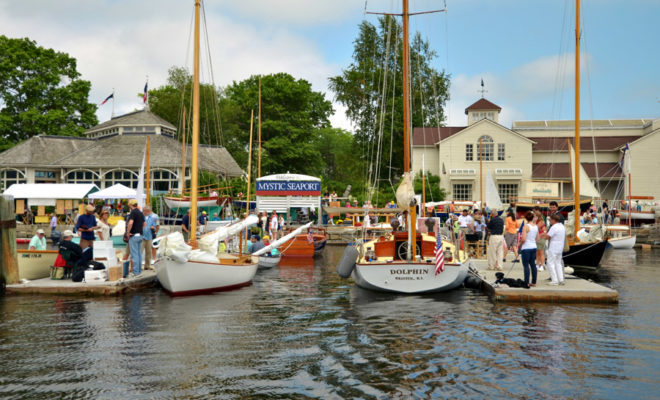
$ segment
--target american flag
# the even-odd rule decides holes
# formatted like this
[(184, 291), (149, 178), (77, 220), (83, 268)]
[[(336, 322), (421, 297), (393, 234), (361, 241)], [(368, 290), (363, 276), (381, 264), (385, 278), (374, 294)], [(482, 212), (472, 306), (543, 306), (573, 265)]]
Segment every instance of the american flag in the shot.
[(434, 251), (435, 255), (435, 265), (436, 263), (435, 275), (439, 274), (439, 273), (444, 271), (444, 253), (442, 243), (442, 235), (438, 231), (437, 236), (436, 246)]
[(310, 244), (314, 243), (314, 240), (313, 235), (311, 230), (308, 230), (307, 239), (308, 243)]

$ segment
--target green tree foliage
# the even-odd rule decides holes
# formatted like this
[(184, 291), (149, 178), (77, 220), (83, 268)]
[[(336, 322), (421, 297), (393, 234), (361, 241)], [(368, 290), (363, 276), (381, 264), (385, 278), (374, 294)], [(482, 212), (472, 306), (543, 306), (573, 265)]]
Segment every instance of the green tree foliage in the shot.
[(81, 136), (85, 130), (98, 123), (95, 113), (97, 107), (87, 101), (91, 85), (89, 81), (82, 80), (76, 69), (76, 60), (67, 54), (37, 46), (36, 42), (26, 39), (13, 39), (0, 34), (0, 140), (13, 144), (39, 134), (71, 136)]
[[(324, 129), (330, 128), (329, 118), (333, 111), (331, 103), (325, 98), (323, 93), (313, 91), (310, 83), (302, 79), (297, 80), (286, 72), (261, 76), (262, 100), (262, 148), (261, 169), (262, 175), (287, 172), (314, 175), (321, 174), (324, 167), (320, 152), (316, 147), (320, 141)], [(247, 156), (249, 141), (251, 109), (255, 114), (253, 141), (253, 172), (257, 170), (257, 146), (258, 76), (253, 76), (243, 81), (231, 83), (224, 91), (221, 106), (222, 124), (227, 148), (241, 166), (247, 167)]]
[[(360, 24), (360, 34), (354, 42), (353, 62), (338, 76), (330, 78), (330, 88), (335, 92), (335, 99), (347, 107), (347, 116), (356, 126), (355, 138), (356, 146), (355, 155), (361, 157), (365, 162), (365, 166), (374, 164), (382, 179), (391, 177), (388, 166), (394, 168), (395, 174), (400, 175), (403, 169), (403, 111), (402, 88), (402, 30), (400, 24), (390, 17), (379, 18), (379, 27), (365, 21)], [(430, 65), (436, 54), (417, 32), (410, 41), (411, 102), (411, 126), (440, 126), (445, 118), (443, 106), (448, 99), (449, 77), (443, 72), (439, 72)], [(381, 157), (380, 162), (376, 162), (378, 153)]]
[[(168, 81), (166, 85), (149, 91), (149, 102), (151, 111), (172, 124), (178, 128), (179, 137), (183, 138), (183, 110), (186, 110), (186, 142), (190, 143), (192, 104), (192, 76), (185, 68), (177, 67), (171, 67), (168, 71)], [(220, 90), (208, 84), (200, 84), (200, 128), (199, 139), (201, 144), (224, 145), (221, 129), (218, 104), (221, 96)]]
[[(440, 186), (440, 177), (431, 173), (427, 173), (425, 185), (424, 189), (426, 201), (431, 202), (441, 201), (445, 199), (446, 195), (445, 191)], [(423, 194), (422, 186), (423, 186), (422, 182), (423, 176), (420, 170), (415, 176), (414, 185), (414, 189), (416, 194)]]

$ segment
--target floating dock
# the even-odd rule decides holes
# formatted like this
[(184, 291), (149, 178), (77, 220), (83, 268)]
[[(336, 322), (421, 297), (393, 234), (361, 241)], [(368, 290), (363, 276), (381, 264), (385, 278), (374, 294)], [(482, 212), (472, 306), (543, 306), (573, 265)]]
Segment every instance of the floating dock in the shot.
[(156, 273), (152, 270), (145, 270), (138, 277), (128, 278), (123, 278), (116, 281), (74, 282), (70, 280), (52, 280), (48, 278), (39, 279), (17, 284), (6, 285), (6, 294), (46, 294), (69, 295), (92, 296), (107, 296), (120, 295), (132, 291), (148, 287), (154, 286), (156, 281)]
[(488, 270), (488, 264), (486, 260), (476, 259), (471, 260), (473, 266), (477, 269), (481, 281), (480, 288), (497, 302), (522, 303), (538, 302), (561, 303), (580, 303), (603, 304), (613, 304), (618, 303), (618, 295), (617, 291), (573, 275), (565, 275), (565, 285), (555, 286), (548, 285), (550, 275), (547, 269), (538, 272), (537, 279), (537, 287), (523, 288), (514, 288), (503, 285), (499, 286), (493, 283), (496, 281), (495, 272), (503, 272), (506, 278), (519, 279), (524, 280), (522, 262), (513, 263), (511, 258), (505, 262), (503, 271)]

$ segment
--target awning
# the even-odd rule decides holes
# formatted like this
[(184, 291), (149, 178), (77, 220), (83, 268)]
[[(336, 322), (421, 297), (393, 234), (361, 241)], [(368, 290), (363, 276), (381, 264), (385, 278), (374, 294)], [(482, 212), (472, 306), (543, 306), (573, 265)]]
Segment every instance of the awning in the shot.
[(28, 206), (37, 206), (41, 205), (48, 206), (56, 206), (56, 200), (64, 199), (79, 200), (84, 198), (91, 194), (100, 190), (95, 184), (62, 184), (42, 183), (40, 184), (12, 184), (3, 194), (12, 196), (16, 199), (27, 199)]

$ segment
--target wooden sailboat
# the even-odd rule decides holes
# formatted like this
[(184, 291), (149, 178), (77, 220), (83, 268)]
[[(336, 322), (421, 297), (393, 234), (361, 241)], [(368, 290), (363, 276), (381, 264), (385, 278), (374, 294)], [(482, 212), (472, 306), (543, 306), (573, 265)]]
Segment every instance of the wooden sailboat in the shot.
[[(631, 249), (634, 247), (636, 240), (636, 235), (632, 235), (632, 215), (628, 214), (628, 236), (613, 237), (609, 239), (609, 243), (612, 248), (619, 249)], [(625, 153), (626, 163), (626, 171), (628, 187), (628, 203), (632, 209), (631, 192), (631, 173), (630, 152), (628, 146), (626, 145)]]
[(346, 277), (352, 275), (357, 285), (366, 289), (410, 294), (436, 292), (453, 289), (462, 284), (468, 272), (467, 255), (448, 241), (440, 240), (440, 250), (444, 255), (444, 270), (436, 269), (436, 261), (435, 252), (439, 227), (429, 234), (416, 232), (416, 205), (414, 201), (413, 180), (410, 164), (409, 131), (410, 120), (408, 107), (409, 101), (409, 67), (408, 62), (409, 54), (408, 21), (410, 15), (407, 0), (403, 0), (403, 71), (404, 177), (397, 191), (398, 206), (408, 211), (407, 227), (410, 231), (393, 232), (371, 240), (365, 240), (358, 248), (348, 246), (338, 266), (339, 276)]
[(580, 213), (576, 210), (579, 210), (580, 198), (580, 172), (581, 168), (580, 159), (580, 35), (580, 0), (576, 0), (575, 72), (575, 111), (574, 124), (575, 128), (574, 145), (574, 183), (574, 208), (573, 235), (569, 243), (569, 250), (563, 254), (563, 260), (566, 265), (570, 265), (576, 267), (584, 267), (595, 268), (599, 265), (603, 255), (607, 247), (607, 240), (603, 240), (585, 243), (579, 241), (577, 233), (580, 228)]
[(32, 280), (50, 277), (50, 268), (54, 263), (58, 253), (58, 250), (40, 250), (18, 249), (17, 252), (18, 267), (19, 279), (25, 279)]
[[(190, 295), (225, 290), (229, 290), (249, 285), (257, 271), (258, 257), (242, 254), (239, 249), (239, 253), (218, 253), (203, 261), (187, 260), (183, 262), (178, 261), (171, 257), (162, 257), (156, 262), (155, 266), (158, 279), (166, 291), (174, 295)], [(199, 135), (199, 70), (200, 14), (201, 0), (195, 0), (194, 68), (193, 75), (193, 114), (191, 175), (190, 232), (196, 232), (197, 223), (198, 157)], [(246, 218), (246, 220), (225, 228), (222, 234), (223, 238), (233, 232), (239, 233), (249, 224), (256, 222)], [(197, 248), (197, 239), (194, 233), (190, 239), (190, 244), (193, 248)], [(220, 233), (216, 231), (208, 235), (217, 235), (217, 240), (221, 240)]]

